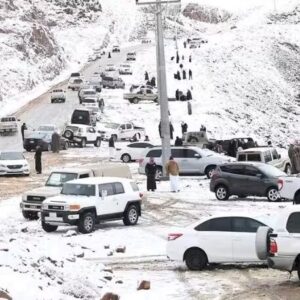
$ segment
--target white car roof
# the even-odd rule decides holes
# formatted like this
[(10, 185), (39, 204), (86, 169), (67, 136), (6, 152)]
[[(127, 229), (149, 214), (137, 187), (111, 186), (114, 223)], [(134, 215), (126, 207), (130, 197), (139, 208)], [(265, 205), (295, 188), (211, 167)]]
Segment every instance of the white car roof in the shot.
[(273, 147), (256, 147), (254, 148), (250, 148), (243, 150), (239, 151), (240, 153), (253, 152), (263, 152), (267, 150), (272, 150), (276, 149)]
[(68, 183), (77, 184), (99, 184), (117, 182), (132, 182), (132, 180), (118, 177), (89, 177), (91, 178), (76, 179), (68, 182)]
[(92, 170), (91, 169), (85, 168), (81, 168), (75, 167), (77, 168), (64, 168), (54, 169), (50, 172), (53, 173), (88, 173)]

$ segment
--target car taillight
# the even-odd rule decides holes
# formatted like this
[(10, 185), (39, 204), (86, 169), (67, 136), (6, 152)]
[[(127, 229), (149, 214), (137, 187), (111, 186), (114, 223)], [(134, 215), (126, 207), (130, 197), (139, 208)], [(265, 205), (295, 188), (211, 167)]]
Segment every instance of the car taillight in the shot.
[(277, 183), (278, 187), (278, 190), (281, 190), (283, 187), (283, 180), (281, 179), (279, 179)]
[(168, 235), (168, 241), (172, 241), (175, 240), (183, 235), (182, 233), (172, 233)]
[(144, 160), (145, 159), (139, 159), (138, 163), (139, 161), (139, 165), (143, 165), (142, 164)]
[(140, 198), (144, 197), (143, 196), (143, 193), (139, 193)]
[(270, 240), (269, 253), (272, 254), (276, 254), (278, 251), (278, 249), (276, 241), (273, 239)]

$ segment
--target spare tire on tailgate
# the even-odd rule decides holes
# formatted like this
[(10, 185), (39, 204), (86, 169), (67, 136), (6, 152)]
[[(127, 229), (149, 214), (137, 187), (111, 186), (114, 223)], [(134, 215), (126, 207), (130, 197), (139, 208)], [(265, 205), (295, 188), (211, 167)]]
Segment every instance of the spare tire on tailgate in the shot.
[(73, 131), (69, 129), (65, 130), (65, 131), (63, 135), (64, 137), (70, 140), (72, 140), (74, 135)]

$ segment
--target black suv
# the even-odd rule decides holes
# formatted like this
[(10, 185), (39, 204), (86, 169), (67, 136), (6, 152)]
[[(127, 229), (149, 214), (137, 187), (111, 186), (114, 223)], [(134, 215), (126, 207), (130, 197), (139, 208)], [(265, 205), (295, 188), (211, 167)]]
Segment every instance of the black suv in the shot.
[(235, 195), (241, 198), (248, 196), (254, 196), (267, 197), (269, 201), (274, 202), (280, 200), (277, 183), (279, 177), (286, 176), (286, 174), (273, 166), (261, 163), (248, 163), (246, 162), (242, 163), (230, 163), (219, 165), (215, 170), (210, 183), (210, 191), (215, 192), (216, 198), (219, 200), (227, 200), (230, 196)]

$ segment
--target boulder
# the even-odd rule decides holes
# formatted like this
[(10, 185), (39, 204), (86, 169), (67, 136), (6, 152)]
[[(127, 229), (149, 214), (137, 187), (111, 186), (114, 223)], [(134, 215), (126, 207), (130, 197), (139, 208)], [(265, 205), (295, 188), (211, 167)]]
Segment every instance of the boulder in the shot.
[(9, 296), (8, 292), (0, 289), (0, 299), (11, 300), (12, 300), (12, 297)]
[(137, 289), (138, 290), (149, 290), (150, 288), (150, 281), (142, 280), (139, 285)]
[(105, 293), (101, 299), (102, 300), (119, 300), (120, 298), (117, 294), (111, 293), (106, 293), (106, 295)]
[(119, 253), (125, 253), (126, 249), (126, 246), (119, 246), (116, 248), (116, 252)]

